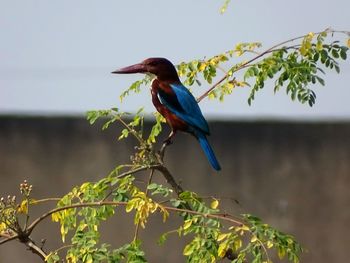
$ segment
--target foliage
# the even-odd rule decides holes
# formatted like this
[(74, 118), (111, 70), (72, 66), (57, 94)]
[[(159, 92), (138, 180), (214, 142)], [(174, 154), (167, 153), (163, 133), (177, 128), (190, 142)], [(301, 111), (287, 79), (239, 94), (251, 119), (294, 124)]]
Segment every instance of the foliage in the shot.
[[(194, 192), (182, 190), (176, 183), (163, 163), (163, 153), (156, 151), (156, 142), (164, 120), (158, 113), (156, 117), (156, 122), (151, 131), (144, 131), (143, 125), (144, 119), (142, 107), (129, 122), (126, 117), (130, 118), (130, 114), (122, 112), (115, 108), (110, 110), (90, 111), (87, 117), (92, 125), (99, 118), (104, 117), (103, 129), (108, 128), (112, 123), (119, 122), (123, 127), (118, 139), (135, 138), (137, 142), (131, 164), (116, 167), (108, 176), (95, 183), (90, 182), (75, 188), (58, 202), (58, 211), (52, 214), (52, 219), (60, 223), (63, 243), (68, 234), (72, 232), (71, 241), (65, 257), (70, 262), (97, 262), (106, 261), (113, 262), (123, 260), (130, 262), (145, 262), (146, 260), (138, 235), (139, 227), (145, 228), (149, 217), (155, 214), (161, 214), (165, 223), (170, 213), (177, 213), (184, 222), (175, 229), (170, 230), (159, 237), (159, 244), (164, 243), (170, 234), (175, 233), (180, 236), (192, 236), (191, 240), (182, 251), (188, 262), (214, 262), (226, 258), (233, 262), (272, 262), (269, 251), (274, 249), (280, 259), (285, 258), (292, 262), (299, 262), (299, 255), (303, 250), (293, 237), (271, 227), (256, 216), (248, 215), (234, 216), (220, 211), (219, 206), (220, 202), (219, 198), (204, 199)], [(231, 50), (204, 60), (195, 60), (177, 65), (180, 77), (184, 77), (184, 83), (189, 86), (204, 82), (211, 84), (219, 72), (223, 72), (224, 76), (198, 100), (206, 96), (223, 100), (225, 96), (231, 93), (235, 87), (252, 87), (247, 103), (251, 104), (257, 92), (264, 87), (268, 79), (275, 79), (274, 86), (275, 93), (283, 87), (293, 100), (297, 99), (302, 103), (307, 102), (311, 107), (315, 102), (316, 94), (308, 86), (317, 82), (325, 84), (320, 74), (325, 74), (320, 65), (339, 72), (338, 59), (346, 59), (348, 48), (337, 41), (326, 43), (329, 30), (317, 33), (311, 33), (282, 43), (262, 52), (257, 50), (263, 46), (259, 43), (240, 43)], [(115, 215), (116, 210), (123, 208), (128, 213), (133, 213), (135, 228), (135, 233), (130, 243), (113, 250), (109, 244), (100, 244), (99, 227), (101, 222)], [(132, 92), (139, 92), (142, 86), (150, 83), (153, 77), (147, 76), (143, 79), (135, 82), (120, 96), (122, 100)], [(144, 189), (139, 188), (135, 182), (136, 173), (146, 170), (150, 171), (148, 183)], [(171, 188), (151, 182), (155, 171), (162, 173), (172, 186)], [(242, 57), (243, 55), (254, 56), (248, 60), (244, 60), (226, 70), (225, 65), (234, 57)], [(53, 253), (48, 256), (47, 260), (57, 261), (60, 253)], [(243, 80), (238, 80), (234, 73), (244, 69)], [(288, 46), (286, 44), (300, 39), (300, 43)]]
[(347, 56), (348, 47), (339, 45), (339, 41), (334, 41), (329, 44), (324, 43), (327, 32), (325, 31), (317, 35), (316, 42), (311, 42), (315, 36), (315, 33), (310, 33), (304, 37), (301, 44), (290, 47), (284, 47), (274, 50), (271, 55), (258, 62), (253, 65), (245, 72), (244, 79), (254, 78), (254, 84), (247, 102), (250, 104), (254, 98), (257, 91), (263, 88), (265, 83), (268, 78), (275, 79), (274, 90), (276, 93), (285, 84), (287, 94), (290, 94), (292, 100), (298, 99), (302, 103), (307, 102), (311, 107), (315, 102), (316, 96), (314, 91), (307, 87), (310, 84), (314, 84), (318, 81), (321, 85), (325, 85), (324, 81), (320, 74), (325, 74), (324, 70), (320, 67), (320, 64), (327, 68), (334, 69), (338, 74), (340, 71), (339, 64), (337, 60), (341, 58), (345, 60)]
[[(66, 235), (72, 232), (70, 244), (49, 253), (44, 260), (48, 262), (59, 262), (62, 256), (60, 255), (63, 249), (67, 249), (65, 260), (69, 262), (119, 262), (125, 260), (129, 262), (147, 262), (141, 247), (141, 242), (135, 235), (131, 242), (113, 250), (109, 244), (99, 244), (100, 237), (99, 228), (101, 223), (114, 215), (117, 209), (124, 209), (129, 213), (134, 212), (134, 222), (136, 226), (146, 227), (148, 217), (155, 213), (161, 213), (165, 222), (168, 218), (169, 213), (177, 213), (183, 220), (183, 224), (176, 229), (163, 234), (159, 239), (159, 244), (165, 243), (169, 234), (176, 233), (181, 236), (191, 235), (192, 239), (184, 248), (183, 253), (188, 262), (215, 262), (222, 258), (228, 258), (235, 262), (244, 262), (254, 258), (255, 262), (271, 262), (267, 250), (275, 248), (280, 258), (287, 256), (290, 261), (299, 262), (298, 255), (302, 250), (299, 244), (292, 237), (274, 229), (261, 221), (259, 218), (249, 215), (243, 215), (238, 219), (226, 214), (220, 213), (218, 199), (205, 200), (193, 192), (185, 191), (174, 197), (167, 199), (170, 205), (166, 206), (148, 196), (148, 195), (166, 198), (173, 194), (173, 189), (154, 183), (149, 183), (145, 191), (135, 186), (135, 178), (132, 173), (120, 173), (124, 167), (120, 166), (108, 176), (95, 183), (88, 182), (74, 188), (59, 201), (56, 209), (51, 210), (47, 215), (51, 215), (53, 221), (61, 223), (62, 242), (66, 244)], [(20, 205), (15, 204), (15, 200), (12, 196), (6, 203), (2, 199), (1, 207), (12, 211), (11, 219), (2, 220), (2, 224), (7, 224), (11, 220), (17, 218), (14, 214), (20, 213)], [(186, 206), (190, 208), (182, 208)]]
[[(185, 85), (192, 86), (196, 84), (201, 87), (203, 81), (211, 85), (220, 71), (225, 74), (203, 94), (197, 99), (200, 101), (207, 96), (211, 99), (218, 99), (222, 102), (226, 96), (232, 93), (235, 88), (240, 87), (245, 87), (250, 88), (250, 94), (248, 98), (249, 105), (251, 105), (256, 96), (257, 92), (267, 86), (274, 80), (273, 89), (275, 93), (283, 87), (290, 96), (292, 100), (297, 100), (302, 103), (306, 103), (310, 106), (314, 105), (316, 98), (316, 94), (309, 86), (318, 83), (325, 85), (323, 77), (326, 69), (333, 70), (338, 73), (340, 72), (339, 60), (347, 60), (347, 55), (350, 45), (350, 33), (346, 31), (337, 31), (328, 29), (315, 33), (311, 32), (305, 35), (282, 42), (261, 52), (262, 44), (257, 42), (247, 43), (239, 43), (232, 49), (225, 52), (206, 59), (198, 59), (187, 62), (182, 62), (177, 66), (178, 72)], [(344, 34), (349, 37), (343, 45), (337, 40), (330, 41), (335, 33)], [(149, 83), (150, 79), (147, 75), (143, 80), (134, 82), (128, 90), (137, 83)], [(228, 65), (232, 59), (242, 58), (241, 62), (232, 65)], [(241, 72), (242, 77), (240, 80), (236, 73)]]
[[(233, 262), (245, 262), (250, 259), (256, 262), (271, 262), (268, 250), (276, 249), (276, 253), (281, 258), (287, 257), (291, 262), (299, 262), (299, 255), (302, 250), (301, 246), (292, 237), (277, 230), (262, 222), (259, 218), (249, 215), (234, 216), (220, 211), (220, 198), (203, 198), (194, 192), (181, 190), (152, 182), (153, 172), (160, 172), (165, 176), (167, 171), (158, 152), (153, 149), (154, 145), (143, 132), (143, 117), (135, 117), (130, 121), (126, 122), (123, 118), (128, 115), (116, 109), (88, 112), (89, 123), (95, 123), (97, 119), (101, 118), (105, 121), (101, 129), (106, 129), (113, 123), (117, 121), (126, 129), (127, 133), (122, 130), (120, 139), (134, 137), (138, 143), (138, 147), (131, 164), (118, 166), (107, 176), (96, 182), (86, 182), (74, 188), (57, 202), (57, 207), (35, 220), (29, 225), (22, 226), (19, 219), (21, 214), (28, 215), (31, 207), (49, 200), (31, 200), (31, 192), (32, 186), (26, 182), (21, 184), (22, 200), (18, 204), (14, 197), (9, 197), (6, 201), (1, 198), (0, 207), (0, 222), (2, 235), (16, 236), (21, 240), (25, 240), (39, 223), (50, 215), (53, 221), (59, 223), (63, 246), (45, 255), (44, 260), (51, 263), (58, 262), (63, 259), (69, 262), (147, 262), (141, 241), (138, 237), (138, 229), (147, 227), (148, 218), (154, 214), (161, 214), (163, 221), (167, 221), (170, 213), (176, 213), (184, 221), (176, 229), (172, 229), (160, 236), (159, 244), (166, 242), (168, 235), (175, 233), (180, 236), (191, 236), (191, 240), (183, 249), (183, 254), (189, 262), (215, 262), (221, 259), (226, 258)], [(116, 215), (121, 208), (128, 213), (133, 213), (135, 228), (135, 233), (129, 242), (118, 248), (113, 248), (110, 244), (100, 243), (100, 224)], [(143, 189), (138, 186), (134, 177), (142, 171), (150, 171), (148, 182)]]

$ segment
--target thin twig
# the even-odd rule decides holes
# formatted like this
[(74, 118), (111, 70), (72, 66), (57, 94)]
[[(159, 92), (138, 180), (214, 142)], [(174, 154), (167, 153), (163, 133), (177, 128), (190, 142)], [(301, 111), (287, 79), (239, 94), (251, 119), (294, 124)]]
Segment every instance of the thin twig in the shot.
[(62, 250), (68, 248), (73, 247), (73, 246), (71, 243), (70, 245), (66, 245), (61, 247), (57, 249), (50, 253), (53, 253), (51, 254), (57, 253)]
[(138, 140), (141, 145), (145, 143), (144, 142), (143, 138), (140, 137), (134, 129), (133, 129), (125, 122), (124, 121), (120, 116), (117, 117), (119, 117), (118, 119), (129, 131), (130, 132), (132, 133), (134, 137)]
[(11, 236), (11, 235), (4, 233), (0, 233), (0, 237), (6, 238), (10, 238)]
[(36, 205), (37, 204), (50, 201), (56, 201), (54, 202), (59, 201), (62, 199), (60, 198), (43, 198), (45, 199), (31, 200), (30, 199), (30, 204)]
[(150, 169), (154, 169), (158, 167), (159, 165), (160, 164), (156, 164), (154, 165), (146, 166), (142, 166), (138, 168), (134, 169), (132, 169), (128, 171), (116, 176), (117, 179), (122, 178), (127, 176), (131, 174), (137, 173), (142, 171)]
[[(145, 170), (152, 169), (152, 170), (159, 166), (160, 165), (153, 165), (149, 166), (142, 166), (138, 168), (134, 169), (132, 169), (117, 176), (115, 177), (119, 179), (127, 176), (131, 174), (134, 174)], [(102, 202), (106, 200), (112, 194), (115, 189), (114, 187), (113, 190), (112, 188), (101, 201)]]
[[(268, 254), (267, 249), (262, 241), (257, 237), (257, 240), (263, 249), (266, 256), (267, 262), (271, 262)], [(252, 235), (254, 234), (250, 231), (250, 232)]]
[(7, 239), (0, 240), (0, 245), (4, 244), (10, 241), (18, 238), (18, 234), (13, 234), (15, 235), (12, 235), (8, 237), (5, 238)]
[(145, 195), (148, 196), (149, 191), (148, 187), (152, 182), (154, 171), (154, 169), (151, 169), (151, 170), (148, 180), (145, 192)]
[(29, 213), (29, 199), (27, 195), (26, 200), (26, 211), (27, 209), (26, 214), (26, 216), (24, 226), (23, 228), (24, 230), (25, 231), (28, 225), (29, 219), (30, 218)]
[(27, 229), (27, 232), (30, 234), (37, 225), (43, 220), (50, 216), (54, 213), (59, 212), (64, 210), (73, 208), (86, 207), (90, 206), (91, 207), (95, 206), (110, 205), (125, 205), (128, 203), (126, 202), (116, 202), (108, 201), (104, 201), (102, 202), (95, 202), (85, 203), (73, 204), (75, 205), (61, 207), (55, 208), (43, 214), (32, 222)]
[[(122, 201), (106, 201), (102, 202), (91, 202), (74, 204), (62, 207), (52, 209), (39, 217), (35, 220), (33, 222), (28, 228), (29, 233), (42, 221), (53, 214), (64, 210), (77, 208), (90, 207), (102, 206), (106, 205), (117, 206), (121, 206), (119, 205), (125, 206), (129, 203), (128, 202)], [(224, 221), (230, 222), (240, 226), (244, 224), (241, 222), (235, 219), (232, 215), (228, 214), (207, 214), (192, 210), (182, 208), (178, 208), (167, 206), (163, 206), (163, 208), (169, 211), (178, 212), (183, 212), (196, 215), (200, 215), (209, 218), (220, 219)]]

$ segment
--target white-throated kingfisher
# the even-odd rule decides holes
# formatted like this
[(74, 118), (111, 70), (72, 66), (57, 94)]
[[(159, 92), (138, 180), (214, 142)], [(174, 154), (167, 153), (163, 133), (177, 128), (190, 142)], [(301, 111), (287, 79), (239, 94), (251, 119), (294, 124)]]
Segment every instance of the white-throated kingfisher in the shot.
[(149, 58), (140, 63), (122, 68), (112, 72), (118, 74), (147, 73), (153, 74), (157, 77), (153, 80), (151, 87), (152, 101), (157, 110), (166, 120), (166, 121), (171, 128), (171, 133), (165, 142), (170, 143), (177, 131), (183, 131), (194, 135), (198, 140), (210, 163), (215, 170), (220, 170), (221, 168), (213, 151), (206, 137), (209, 133), (209, 127), (200, 109), (196, 100), (192, 94), (181, 82), (174, 65), (168, 60), (164, 58)]

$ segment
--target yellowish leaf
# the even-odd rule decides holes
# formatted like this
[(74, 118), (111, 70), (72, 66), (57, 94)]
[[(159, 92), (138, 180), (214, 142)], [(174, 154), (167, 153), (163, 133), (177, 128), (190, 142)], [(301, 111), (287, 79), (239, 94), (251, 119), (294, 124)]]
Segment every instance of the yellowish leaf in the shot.
[(217, 209), (218, 205), (219, 205), (219, 201), (216, 199), (215, 199), (211, 202), (210, 207), (213, 209)]
[(60, 231), (61, 233), (62, 238), (62, 242), (65, 243), (65, 237), (66, 233), (64, 225), (61, 225)]
[(238, 50), (237, 52), (236, 50), (236, 55), (239, 57), (243, 55), (244, 52), (242, 50)]
[(85, 224), (81, 224), (78, 226), (78, 230), (81, 231), (82, 231), (89, 225)]
[(27, 214), (28, 212), (28, 202), (27, 200), (23, 200), (18, 208), (18, 213)]
[(66, 258), (67, 262), (71, 263), (75, 263), (78, 262), (78, 258), (72, 253), (68, 253), (70, 254), (67, 254)]
[(144, 230), (145, 228), (145, 221), (140, 221), (140, 225)]
[(169, 212), (161, 205), (158, 205), (161, 212), (162, 212), (163, 218), (163, 222), (165, 222), (169, 216)]
[(45, 262), (47, 262), (53, 254), (53, 252), (50, 252), (45, 258)]
[(215, 66), (218, 64), (216, 60), (215, 59), (211, 59), (209, 62), (210, 65)]
[(289, 245), (293, 244), (293, 239), (289, 238), (286, 239), (286, 240), (288, 244), (291, 244)]
[(239, 87), (243, 87), (247, 86), (247, 82), (241, 81), (236, 81), (235, 84)]
[(319, 41), (318, 43), (317, 41), (316, 48), (319, 52), (320, 51), (321, 51), (323, 47), (322, 42)]
[(286, 252), (284, 248), (282, 247), (278, 247), (278, 257), (281, 259), (284, 257)]
[(350, 37), (347, 41), (347, 47), (349, 47), (350, 49)]
[(58, 222), (60, 218), (60, 214), (58, 211), (57, 213), (53, 213), (51, 216), (53, 222)]
[(1, 233), (5, 230), (7, 229), (6, 224), (3, 222), (4, 223), (0, 223), (0, 233)]
[(219, 242), (226, 238), (229, 234), (227, 233), (223, 233), (219, 235), (217, 239), (218, 243)]
[(234, 246), (235, 250), (239, 250), (242, 246), (242, 240), (240, 239), (236, 239), (234, 242)]
[(309, 38), (313, 38), (315, 34), (313, 32), (309, 32), (308, 35)]
[(226, 254), (226, 252), (228, 248), (228, 243), (226, 242), (224, 242), (220, 244), (218, 250), (218, 255), (220, 258), (224, 258)]
[(242, 225), (241, 228), (241, 230), (246, 231), (250, 230), (248, 229), (250, 228), (246, 225)]
[(257, 236), (254, 235), (251, 239), (252, 244), (253, 243), (257, 241), (257, 239), (258, 241)]
[(191, 243), (187, 245), (186, 245), (183, 252), (183, 255), (187, 256), (191, 255), (194, 251), (194, 247)]
[(38, 200), (34, 199), (30, 199), (29, 202), (29, 204), (34, 205), (38, 204), (39, 203)]
[(208, 95), (208, 98), (211, 99), (215, 99), (216, 98), (216, 94), (214, 92), (210, 92)]
[(269, 249), (273, 247), (273, 242), (269, 241), (267, 241), (267, 248), (269, 248)]
[(201, 64), (200, 62), (199, 71), (204, 71), (207, 66), (208, 65), (204, 62), (202, 62)]
[(87, 257), (85, 262), (88, 263), (93, 263), (93, 259), (91, 254), (90, 253)]
[(169, 216), (169, 212), (167, 210), (163, 210), (163, 222), (165, 222)]
[(128, 212), (128, 213), (133, 210), (134, 206), (134, 203), (136, 202), (131, 202), (134, 200), (130, 200), (126, 206), (126, 212)]
[(189, 228), (192, 224), (192, 220), (190, 218), (189, 220), (185, 220), (185, 222), (183, 228), (185, 230)]

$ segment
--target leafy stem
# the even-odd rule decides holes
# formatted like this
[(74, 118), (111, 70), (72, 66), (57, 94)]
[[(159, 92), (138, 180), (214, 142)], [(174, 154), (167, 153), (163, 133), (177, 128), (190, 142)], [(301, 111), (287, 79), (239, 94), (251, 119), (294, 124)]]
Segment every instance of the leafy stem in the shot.
[[(234, 67), (229, 71), (221, 78), (207, 90), (201, 95), (197, 98), (197, 102), (199, 102), (209, 95), (210, 93), (211, 92), (223, 82), (227, 79), (229, 78), (235, 73), (247, 67), (250, 67), (252, 62), (256, 61), (257, 60), (270, 53), (280, 50), (281, 49), (276, 49), (279, 47), (292, 42), (302, 39), (306, 38), (309, 34), (304, 34), (306, 35), (303, 35), (286, 40), (274, 45), (262, 52), (257, 54), (256, 56), (252, 58), (247, 61), (242, 63), (236, 67)], [(330, 29), (326, 29), (326, 30), (315, 33), (312, 34), (316, 35), (320, 35), (324, 33), (328, 33), (332, 34), (337, 33), (345, 34), (349, 36), (350, 36), (350, 31), (342, 31)], [(295, 45), (287, 47), (284, 49), (295, 49), (299, 47), (301, 45)]]

